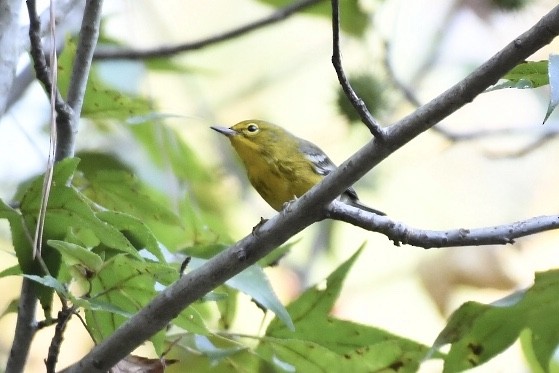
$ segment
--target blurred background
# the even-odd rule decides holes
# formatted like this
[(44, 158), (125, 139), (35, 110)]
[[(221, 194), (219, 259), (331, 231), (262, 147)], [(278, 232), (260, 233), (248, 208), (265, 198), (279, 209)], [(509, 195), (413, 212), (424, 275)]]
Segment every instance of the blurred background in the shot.
[[(227, 41), (162, 59), (169, 65), (107, 59), (96, 63), (96, 73), (109, 86), (149, 98), (157, 122), (175, 131), (206, 174), (193, 180), (181, 179), (166, 163), (165, 145), (147, 150), (134, 132), (147, 118), (133, 115), (119, 122), (85, 119), (79, 131), (79, 150), (110, 152), (131, 166), (143, 179), (178, 203), (187, 195), (198, 220), (189, 237), (176, 245), (235, 241), (249, 234), (261, 217), (268, 218), (276, 214), (251, 187), (227, 140), (208, 128), (215, 124), (229, 126), (246, 119), (265, 119), (319, 145), (339, 165), (372, 137), (366, 128), (354, 118), (343, 99), (331, 61), (331, 23), (327, 16), (299, 13), (283, 21)], [(552, 134), (559, 125), (556, 113), (542, 126), (549, 99), (548, 87), (543, 88), (498, 90), (486, 93), (388, 158), (355, 186), (363, 202), (387, 213), (390, 218), (418, 228), (437, 230), (480, 227), (510, 223), (538, 215), (557, 214), (559, 202), (555, 196), (559, 185), (555, 162), (559, 152)], [(446, 317), (466, 300), (491, 302), (532, 283), (534, 272), (559, 266), (559, 257), (555, 253), (559, 236), (553, 231), (518, 240), (516, 245), (422, 250), (411, 246), (396, 246), (384, 236), (337, 222), (325, 222), (309, 227), (290, 241), (294, 246), (277, 267), (266, 270), (279, 297), (286, 304), (307, 287), (321, 281), (365, 242), (366, 248), (350, 274), (334, 312), (338, 317), (372, 325), (430, 345), (444, 326)], [(536, 22), (557, 3), (550, 0), (365, 0), (357, 2), (363, 28), (353, 19), (355, 28), (346, 28), (341, 43), (345, 71), (380, 123), (388, 126), (414, 111), (417, 103), (425, 103), (453, 85)], [(105, 2), (102, 48), (115, 43), (142, 50), (204, 39), (271, 15), (276, 9), (272, 1), (238, 0), (178, 1), (114, 0)], [(48, 149), (48, 102), (41, 88), (33, 82), (0, 119), (0, 198), (9, 201), (21, 181), (44, 171)], [(260, 332), (261, 310), (242, 297), (233, 330), (247, 334)], [(517, 345), (475, 372), (527, 372)], [(92, 344), (77, 322), (70, 326), (76, 341), (63, 346), (60, 367), (77, 360)], [(0, 318), (0, 365), (4, 365), (15, 326), (15, 313)], [(0, 270), (15, 264), (7, 222), (1, 221)], [(19, 278), (3, 278), (0, 312), (19, 294)], [(60, 21), (59, 29), (72, 33), (79, 21), (79, 9)], [(44, 352), (52, 335), (39, 333), (33, 348)], [(557, 50), (557, 41), (533, 56), (531, 60), (543, 60)], [(30, 369), (42, 369), (43, 354), (35, 352)], [(421, 369), (425, 371), (441, 371), (440, 362), (427, 362)], [(155, 163), (149, 153), (157, 153), (163, 161)], [(27, 22), (26, 10), (22, 11), (22, 27)], [(22, 57), (21, 72), (29, 61)]]

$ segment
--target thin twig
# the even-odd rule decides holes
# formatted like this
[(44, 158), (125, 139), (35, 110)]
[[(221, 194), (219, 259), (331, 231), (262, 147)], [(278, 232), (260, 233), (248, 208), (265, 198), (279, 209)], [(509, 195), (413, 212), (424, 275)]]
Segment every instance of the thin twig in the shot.
[[(440, 123), (430, 129), (452, 142), (461, 142), (502, 135), (514, 134), (522, 131), (527, 132), (522, 129), (507, 128), (491, 129), (486, 129), (461, 133), (452, 131), (444, 127), (444, 123)], [(385, 41), (385, 54), (384, 63), (385, 69), (392, 83), (402, 94), (407, 101), (416, 107), (420, 107), (422, 104), (415, 92), (398, 78), (389, 60), (390, 50), (390, 44)], [(540, 147), (551, 140), (556, 136), (556, 132), (544, 132), (546, 133), (540, 134), (538, 138), (529, 144), (513, 152), (498, 156), (494, 156), (501, 158), (507, 157), (511, 158), (524, 156)]]
[(60, 352), (61, 345), (63, 341), (64, 335), (65, 330), (67, 325), (75, 311), (75, 307), (68, 307), (64, 302), (63, 304), (62, 310), (58, 312), (58, 315), (54, 335), (52, 339), (49, 347), (47, 360), (45, 362), (46, 369), (47, 373), (56, 373), (56, 366)]
[(277, 10), (268, 16), (261, 19), (219, 34), (200, 40), (172, 46), (165, 46), (144, 50), (130, 49), (100, 48), (95, 51), (94, 56), (94, 60), (117, 60), (115, 59), (138, 60), (173, 56), (184, 52), (201, 49), (208, 46), (230, 40), (261, 28), (281, 21), (305, 9), (324, 1), (325, 0), (301, 0)]
[[(30, 48), (30, 52), (33, 62), (35, 71), (37, 78), (41, 83), (48, 94), (53, 90), (53, 83), (51, 80), (51, 74), (50, 69), (47, 64), (45, 55), (43, 51), (40, 32), (41, 28), (40, 21), (36, 9), (36, 4), (35, 0), (27, 0), (26, 2), (29, 14), (30, 24), (29, 28)], [(59, 92), (58, 89), (54, 88), (55, 94), (55, 107), (57, 114), (57, 119), (69, 120), (72, 115), (72, 112), (70, 108), (65, 102)]]
[(332, 0), (332, 19), (333, 41), (333, 48), (332, 63), (336, 72), (339, 81), (345, 94), (359, 115), (362, 121), (369, 129), (375, 138), (382, 142), (384, 138), (384, 131), (378, 124), (376, 120), (369, 111), (361, 98), (356, 93), (351, 86), (344, 72), (341, 60), (340, 43), (340, 30), (339, 7), (338, 0)]
[(542, 232), (559, 228), (559, 215), (533, 217), (525, 220), (503, 225), (471, 229), (462, 228), (438, 231), (415, 228), (383, 216), (378, 216), (334, 200), (328, 209), (328, 217), (337, 220), (343, 221), (370, 231), (374, 231), (384, 234), (397, 246), (404, 244), (420, 247), (425, 249), (447, 247), (513, 244), (517, 238), (523, 237)]

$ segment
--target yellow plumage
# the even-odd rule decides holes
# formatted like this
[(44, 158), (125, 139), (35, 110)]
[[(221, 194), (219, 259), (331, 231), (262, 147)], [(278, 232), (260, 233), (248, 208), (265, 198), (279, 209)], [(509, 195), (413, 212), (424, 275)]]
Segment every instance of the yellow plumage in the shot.
[[(315, 145), (297, 137), (280, 127), (262, 120), (247, 120), (238, 123), (229, 128), (215, 126), (211, 128), (228, 137), (233, 147), (241, 159), (246, 169), (248, 177), (252, 185), (269, 205), (278, 211), (288, 202), (302, 195), (319, 182), (336, 167), (323, 151)], [(353, 188), (349, 188), (341, 197), (344, 202), (376, 214), (384, 215), (384, 213), (366, 206), (360, 203)]]

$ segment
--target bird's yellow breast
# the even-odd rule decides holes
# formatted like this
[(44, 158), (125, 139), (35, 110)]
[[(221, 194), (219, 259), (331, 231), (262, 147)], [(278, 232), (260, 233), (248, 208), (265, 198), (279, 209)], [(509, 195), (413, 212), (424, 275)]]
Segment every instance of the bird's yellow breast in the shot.
[(278, 211), (282, 209), (283, 205), (297, 197), (301, 196), (313, 186), (319, 182), (323, 177), (314, 171), (308, 161), (303, 158), (301, 159), (281, 159), (267, 149), (258, 149), (255, 154), (255, 149), (248, 147), (244, 144), (237, 146), (233, 143), (234, 146), (245, 166), (249, 180), (253, 186), (266, 202), (273, 208)]

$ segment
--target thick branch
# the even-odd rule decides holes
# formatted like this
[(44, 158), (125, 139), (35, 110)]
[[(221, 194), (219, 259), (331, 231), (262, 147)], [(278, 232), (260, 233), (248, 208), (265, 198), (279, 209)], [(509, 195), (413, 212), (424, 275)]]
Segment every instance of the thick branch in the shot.
[(122, 325), (113, 335), (98, 345), (80, 361), (68, 368), (66, 372), (104, 372), (163, 327), (194, 301), (261, 258), (295, 234), (314, 222), (323, 218), (327, 205), (380, 161), (428, 128), (469, 102), (514, 66), (551, 41), (559, 32), (559, 5), (545, 16), (531, 29), (502, 50), (468, 77), (432, 101), (389, 128), (384, 142), (373, 140), (306, 194), (293, 202), (287, 208), (259, 227), (256, 231), (210, 260), (203, 266), (187, 274), (160, 294), (147, 306)]
[(437, 231), (414, 228), (403, 223), (392, 220), (388, 217), (375, 215), (334, 200), (328, 209), (328, 217), (349, 223), (367, 230), (378, 232), (384, 234), (397, 245), (406, 244), (427, 249), (432, 248), (463, 246), (474, 246), (489, 245), (512, 244), (515, 239), (550, 230), (559, 229), (559, 216), (542, 216), (503, 225), (471, 229), (461, 228), (457, 229)]
[(98, 60), (117, 59), (137, 60), (142, 59), (169, 57), (183, 52), (195, 50), (226, 41), (243, 35), (261, 28), (281, 21), (296, 13), (325, 0), (301, 0), (278, 10), (266, 17), (223, 33), (219, 34), (197, 41), (171, 46), (165, 46), (152, 49), (141, 50), (133, 49), (99, 49), (95, 51), (94, 59)]

